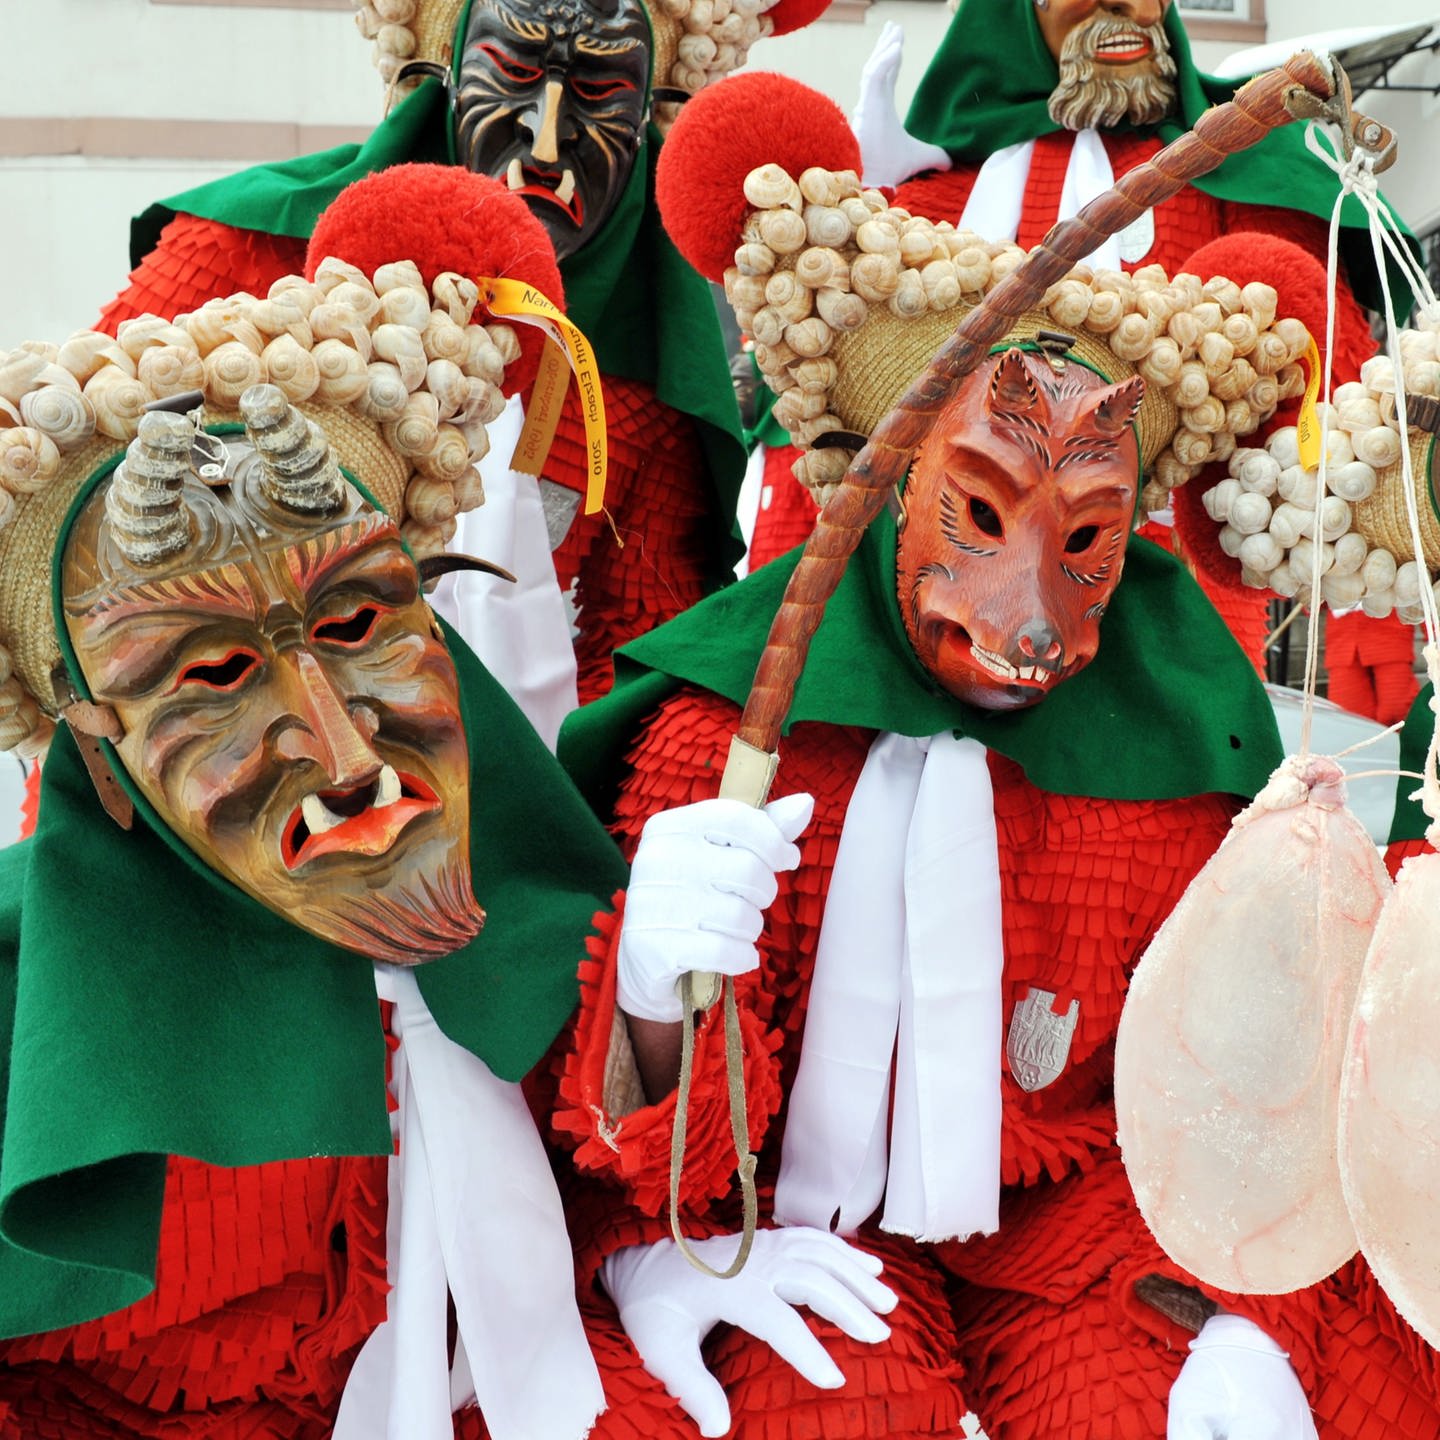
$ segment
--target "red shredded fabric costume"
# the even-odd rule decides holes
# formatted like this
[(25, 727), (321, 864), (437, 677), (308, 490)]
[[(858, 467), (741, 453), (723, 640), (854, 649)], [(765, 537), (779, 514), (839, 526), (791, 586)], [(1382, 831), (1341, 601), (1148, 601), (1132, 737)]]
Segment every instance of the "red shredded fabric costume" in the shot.
[(1349, 711), (1370, 717), (1387, 726), (1404, 720), (1420, 687), (1414, 668), (1416, 631), (1393, 614), (1382, 619), (1356, 612), (1337, 615), (1327, 611), (1325, 627), (1325, 660), (1328, 677), (1328, 698)]
[[(716, 1331), (705, 1358), (730, 1397), (736, 1437), (869, 1436), (950, 1433), (971, 1408), (994, 1440), (1151, 1440), (1165, 1431), (1167, 1397), (1191, 1336), (1135, 1293), (1144, 1276), (1195, 1285), (1159, 1252), (1135, 1209), (1116, 1148), (1111, 1076), (1113, 1042), (1129, 975), (1150, 937), (1223, 836), (1238, 805), (1231, 797), (1206, 795), (1178, 801), (1107, 801), (1042, 793), (1012, 761), (990, 754), (999, 847), (1005, 956), (1003, 991), (1006, 1015), (1033, 984), (1055, 992), (1057, 1011), (1078, 998), (1081, 1014), (1064, 1073), (1050, 1086), (1028, 1094), (1003, 1073), (1001, 1231), (991, 1239), (927, 1246), (865, 1227), (858, 1240), (885, 1259), (885, 1280), (901, 1295), (889, 1341), (868, 1347), (809, 1317), (848, 1380), (841, 1391), (817, 1391), (760, 1343), (737, 1331)], [(798, 724), (779, 749), (782, 786), (816, 796), (798, 870), (782, 875), (760, 944), (761, 970), (738, 985), (745, 1033), (752, 1145), (762, 1149), (761, 1185), (773, 1185), (826, 893), (848, 803), (874, 734), (863, 729)], [(1330, 1281), (1290, 1298), (1218, 1297), (1227, 1308), (1251, 1317), (1289, 1351), (1325, 1440), (1440, 1434), (1434, 1356), (1403, 1324), (1357, 1263)], [(634, 1207), (627, 1213), (594, 1198), (579, 1207), (572, 1231), (582, 1276), (619, 1246), (662, 1238), (673, 1099), (621, 1115), (607, 1108), (607, 1065), (615, 1020), (613, 965), (599, 946), (584, 979), (576, 1048), (563, 1077), (557, 1125), (577, 1147), (578, 1164), (622, 1184)], [(709, 761), (732, 735), (738, 714), (728, 701), (686, 689), (655, 713), (634, 749), (617, 808), (616, 830), (630, 853), (649, 814), (713, 795), (717, 776)], [(709, 1020), (699, 1031), (684, 1197), (686, 1231), (694, 1235), (738, 1230), (725, 1102), (722, 1035)]]
[[(578, 511), (563, 542), (553, 553), (561, 590), (574, 586), (581, 633), (576, 643), (581, 703), (605, 693), (611, 684), (610, 655), (617, 646), (688, 608), (706, 593), (704, 578), (709, 520), (703, 488), (695, 482), (706, 471), (694, 423), (657, 399), (651, 386), (624, 378), (603, 375), (609, 450), (605, 512), (588, 517)], [(263, 295), (277, 278), (305, 270), (306, 241), (239, 229), (182, 213), (165, 228), (157, 245), (132, 273), (128, 287), (106, 306), (95, 328), (113, 333), (121, 322), (147, 312), (167, 318), (196, 309), (209, 299), (242, 291)], [(583, 495), (586, 475), (584, 432), (578, 398), (570, 391), (546, 468), (546, 477)]]
[(349, 1367), (361, 1343), (385, 1316), (386, 1277), (385, 1236), (386, 1163), (383, 1157), (307, 1159), (228, 1169), (174, 1156), (167, 1177), (155, 1291), (142, 1301), (97, 1321), (0, 1343), (0, 1438), (18, 1440), (125, 1440), (135, 1437), (313, 1440), (329, 1435)]

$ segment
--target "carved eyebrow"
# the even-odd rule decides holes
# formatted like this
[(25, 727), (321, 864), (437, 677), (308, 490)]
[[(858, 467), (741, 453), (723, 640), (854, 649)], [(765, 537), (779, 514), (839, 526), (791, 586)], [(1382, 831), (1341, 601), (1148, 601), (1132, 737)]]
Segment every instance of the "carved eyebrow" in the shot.
[(549, 27), (542, 20), (529, 20), (517, 15), (506, 6), (486, 2), (485, 8), (498, 19), (501, 24), (518, 38), (536, 45), (543, 45), (550, 39)]
[(241, 567), (235, 564), (226, 564), (207, 570), (131, 584), (99, 597), (83, 616), (84, 620), (97, 622), (101, 633), (138, 615), (152, 617), (159, 607), (174, 614), (188, 614), (199, 618), (218, 617), (247, 619), (258, 623), (260, 616), (259, 603)]
[(382, 539), (399, 538), (398, 528), (392, 518), (378, 510), (362, 515), (340, 527), (306, 539), (286, 551), (285, 556), (290, 575), (302, 594), (308, 595), (317, 587), (327, 582), (336, 571), (376, 545)]
[(576, 51), (591, 57), (606, 58), (630, 53), (640, 47), (641, 43), (637, 37), (625, 37), (606, 39), (581, 33), (576, 36)]

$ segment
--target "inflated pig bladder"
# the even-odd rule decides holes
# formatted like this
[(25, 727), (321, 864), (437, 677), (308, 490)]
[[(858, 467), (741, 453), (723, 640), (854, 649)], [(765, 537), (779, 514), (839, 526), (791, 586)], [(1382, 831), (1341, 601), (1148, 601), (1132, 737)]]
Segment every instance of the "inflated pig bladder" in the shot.
[(1346, 1193), (1361, 1248), (1376, 1277), (1404, 1318), (1433, 1346), (1440, 1345), (1440, 854), (1428, 853), (1405, 861), (1378, 925), (1364, 969), (1354, 1015), (1341, 1099), (1340, 1158)]
[(1337, 1113), (1345, 1043), (1365, 953), (1390, 883), (1371, 839), (1345, 806), (1342, 773), (1335, 761), (1313, 756), (1286, 760), (1183, 895), (1135, 970), (1118, 1030), (1115, 1075), (1118, 1132), (1127, 1171), (1140, 1211), (1164, 1251), (1194, 1277), (1229, 1292), (1282, 1294), (1311, 1285), (1349, 1259), (1358, 1247), (1343, 1196), (1337, 1156)]

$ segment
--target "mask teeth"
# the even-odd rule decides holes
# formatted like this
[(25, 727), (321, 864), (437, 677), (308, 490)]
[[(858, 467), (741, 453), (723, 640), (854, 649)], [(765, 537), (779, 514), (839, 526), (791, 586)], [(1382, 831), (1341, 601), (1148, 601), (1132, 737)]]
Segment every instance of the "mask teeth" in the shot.
[(249, 437), (260, 458), (263, 490), (271, 500), (287, 509), (308, 514), (326, 513), (338, 509), (344, 501), (344, 481), (325, 433), (290, 404), (280, 389), (272, 385), (258, 384), (243, 392), (238, 405)]
[(182, 494), (182, 482), (191, 470), (190, 454), (196, 428), (186, 416), (153, 411), (141, 416), (137, 433), (116, 473), (105, 501), (110, 533), (130, 564), (152, 566), (183, 550), (189, 543), (190, 531)]

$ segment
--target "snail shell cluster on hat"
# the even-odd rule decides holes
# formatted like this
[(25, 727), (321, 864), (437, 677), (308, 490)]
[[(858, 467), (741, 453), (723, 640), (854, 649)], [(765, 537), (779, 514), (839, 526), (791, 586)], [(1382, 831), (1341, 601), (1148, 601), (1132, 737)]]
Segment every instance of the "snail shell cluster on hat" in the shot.
[(47, 678), (55, 642), (46, 599), (54, 538), (69, 498), (94, 469), (135, 437), (148, 403), (193, 389), (204, 392), (206, 423), (235, 420), (241, 395), (257, 384), (272, 384), (310, 420), (320, 420), (341, 462), (350, 466), (401, 524), (401, 532), (417, 559), (441, 552), (456, 530), (456, 516), (484, 502), (476, 463), (488, 450), (486, 427), (506, 404), (500, 386), (521, 345), (509, 325), (473, 323), (479, 288), (456, 273), (440, 274), (429, 289), (411, 261), (382, 266), (372, 278), (333, 257), (322, 262), (312, 282), (296, 275), (279, 279), (264, 297), (237, 294), (170, 321), (147, 315), (120, 324), (116, 337), (83, 331), (59, 345), (31, 341), (0, 355), (0, 748), (42, 749), (52, 728), (42, 711), (56, 709)]
[[(822, 505), (848, 467), (851, 450), (812, 448), (826, 431), (868, 431), (875, 406), (868, 397), (857, 405), (859, 378), (894, 349), (894, 326), (874, 324), (881, 314), (912, 324), (943, 316), (925, 360), (971, 307), (1019, 266), (1026, 252), (891, 206), (880, 191), (862, 189), (855, 172), (808, 168), (797, 180), (773, 163), (751, 171), (743, 184), (751, 209), (724, 286), (742, 328), (752, 336), (761, 373), (779, 396), (773, 413), (806, 452), (795, 471)], [(1169, 416), (1158, 444), (1146, 444), (1148, 508), (1163, 508), (1166, 491), (1191, 479), (1208, 463), (1230, 458), (1237, 438), (1253, 433), (1284, 399), (1304, 392), (1305, 374), (1298, 362), (1311, 338), (1300, 320), (1276, 317), (1277, 293), (1269, 285), (1167, 274), (1154, 264), (1130, 274), (1080, 266), (1048, 289), (1039, 305), (1039, 323), (1094, 337), (1116, 361), (1114, 379), (1137, 372), (1165, 399)], [(891, 381), (882, 414), (915, 374), (907, 367)], [(866, 327), (872, 327), (874, 346), (866, 346)]]
[[(1262, 448), (1237, 449), (1229, 460), (1229, 476), (1204, 495), (1205, 510), (1219, 525), (1220, 546), (1240, 563), (1243, 583), (1288, 597), (1307, 592), (1318, 567), (1323, 600), (1334, 609), (1358, 604), (1375, 618), (1395, 612), (1408, 624), (1421, 621), (1420, 586), (1431, 584), (1440, 568), (1440, 529), (1429, 487), (1431, 434), (1411, 427), (1409, 438), (1425, 563), (1417, 565), (1405, 510), (1401, 436), (1396, 407), (1396, 377), (1391, 359), (1377, 355), (1362, 366), (1360, 380), (1336, 387), (1331, 405), (1316, 408), (1328, 422), (1327, 471), (1317, 534), (1315, 508), (1318, 473), (1301, 467), (1296, 428), (1277, 429)], [(1440, 315), (1421, 314), (1416, 329), (1403, 331), (1398, 338), (1405, 394), (1440, 400)]]

